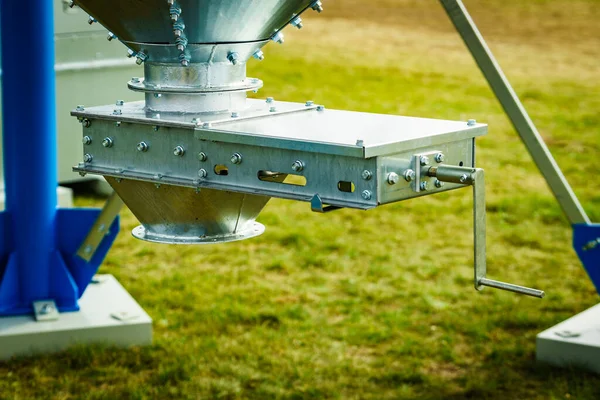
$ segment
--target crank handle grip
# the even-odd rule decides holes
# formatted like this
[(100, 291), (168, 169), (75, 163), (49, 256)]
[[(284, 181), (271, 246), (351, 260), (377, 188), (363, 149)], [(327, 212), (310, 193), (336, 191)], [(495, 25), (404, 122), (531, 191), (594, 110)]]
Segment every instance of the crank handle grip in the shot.
[(545, 292), (541, 290), (530, 288), (512, 284), (489, 279), (485, 278), (480, 278), (478, 281), (478, 285), (477, 289), (481, 290), (483, 286), (504, 290), (516, 293), (530, 296), (538, 298), (544, 298)]

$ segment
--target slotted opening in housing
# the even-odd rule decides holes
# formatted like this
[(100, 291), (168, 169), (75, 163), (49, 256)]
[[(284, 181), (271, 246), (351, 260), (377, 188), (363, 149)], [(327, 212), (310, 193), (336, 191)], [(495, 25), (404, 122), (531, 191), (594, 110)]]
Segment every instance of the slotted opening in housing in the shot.
[(278, 183), (283, 184), (295, 186), (306, 186), (307, 180), (304, 176), (279, 172), (263, 170), (259, 170), (257, 175), (259, 180), (266, 182)]
[(228, 174), (228, 170), (227, 166), (223, 165), (215, 165), (214, 170), (215, 174), (218, 175), (223, 176), (227, 176)]
[(356, 188), (354, 183), (350, 181), (339, 181), (338, 184), (338, 190), (342, 192), (350, 193), (354, 193)]

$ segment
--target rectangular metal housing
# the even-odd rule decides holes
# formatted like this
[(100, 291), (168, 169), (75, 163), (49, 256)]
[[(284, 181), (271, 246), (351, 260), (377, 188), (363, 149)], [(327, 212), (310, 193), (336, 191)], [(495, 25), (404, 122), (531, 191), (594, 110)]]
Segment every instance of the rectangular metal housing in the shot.
[[(474, 138), (487, 133), (487, 126), (482, 124), (332, 110), (320, 106), (280, 102), (276, 104), (259, 100), (248, 100), (250, 108), (233, 116), (160, 115), (145, 111), (143, 102), (128, 103), (121, 106), (102, 106), (71, 112), (84, 123), (83, 133), (91, 142), (83, 147), (89, 159), (74, 168), (77, 172), (97, 174), (123, 179), (131, 179), (198, 188), (208, 188), (305, 201), (310, 201), (316, 193), (327, 204), (343, 207), (365, 209), (426, 194), (441, 192), (461, 186), (453, 183), (437, 188), (431, 178), (422, 177), (428, 188), (424, 190), (403, 179), (394, 184), (388, 184), (388, 174), (395, 173), (402, 177), (407, 169), (420, 169), (416, 155), (428, 155), (429, 164), (436, 165), (436, 154), (443, 154), (443, 162), (452, 165), (474, 166)], [(300, 175), (306, 180), (305, 186), (258, 179), (266, 170), (283, 176)], [(297, 160), (302, 164), (301, 172), (292, 167)], [(137, 149), (139, 143), (146, 143), (146, 152)], [(231, 159), (235, 153), (242, 158), (237, 164)], [(177, 156), (174, 150), (179, 147), (185, 151)], [(108, 137), (111, 146), (105, 147), (102, 143)]]

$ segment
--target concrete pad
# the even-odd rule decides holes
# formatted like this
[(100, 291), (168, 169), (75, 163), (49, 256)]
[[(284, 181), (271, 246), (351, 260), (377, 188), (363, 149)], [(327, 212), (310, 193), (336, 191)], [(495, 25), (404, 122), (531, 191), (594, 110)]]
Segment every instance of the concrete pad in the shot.
[(543, 362), (558, 366), (577, 366), (600, 374), (600, 304), (591, 308), (537, 335), (536, 345), (537, 349), (537, 360)]
[(123, 347), (135, 345), (149, 345), (152, 341), (152, 321), (149, 316), (119, 283), (112, 275), (97, 275), (94, 279), (94, 283), (90, 284), (79, 302), (81, 310), (77, 312), (61, 313), (57, 321), (36, 321), (33, 315), (0, 318), (0, 359), (7, 359), (13, 356), (61, 351), (75, 344), (103, 343)]

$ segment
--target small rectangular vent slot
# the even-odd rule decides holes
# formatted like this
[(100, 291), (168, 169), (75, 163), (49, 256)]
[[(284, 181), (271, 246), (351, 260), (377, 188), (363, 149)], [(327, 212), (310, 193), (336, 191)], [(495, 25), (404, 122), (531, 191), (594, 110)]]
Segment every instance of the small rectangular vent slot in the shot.
[(306, 186), (307, 180), (304, 176), (273, 171), (261, 170), (257, 173), (258, 179), (264, 182), (270, 182), (283, 184), (295, 186)]
[(354, 183), (350, 181), (339, 181), (338, 184), (338, 190), (342, 192), (349, 193), (354, 193), (356, 188)]
[(215, 165), (214, 169), (214, 173), (217, 175), (222, 176), (227, 176), (228, 174), (228, 168), (224, 165)]

